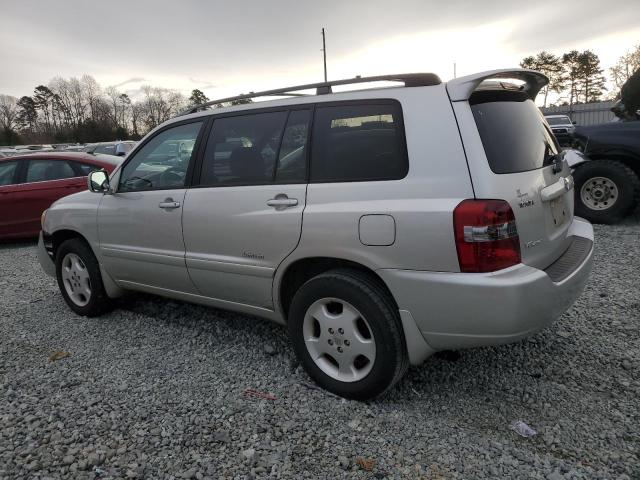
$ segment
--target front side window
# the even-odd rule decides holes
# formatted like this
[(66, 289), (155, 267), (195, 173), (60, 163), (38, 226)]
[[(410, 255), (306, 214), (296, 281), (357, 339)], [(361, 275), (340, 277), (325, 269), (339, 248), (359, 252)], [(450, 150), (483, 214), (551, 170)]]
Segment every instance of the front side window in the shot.
[(14, 183), (14, 179), (17, 166), (17, 161), (12, 161), (10, 162), (0, 162), (0, 186), (10, 185)]
[(383, 104), (379, 105), (351, 105), (318, 107), (315, 114), (311, 163), (311, 182), (335, 182), (391, 180), (404, 178), (408, 171), (408, 162), (406, 154), (400, 107), (395, 104)]
[(27, 171), (26, 183), (57, 180), (76, 177), (76, 175), (74, 171), (67, 161), (57, 160), (30, 160)]
[(279, 146), (287, 118), (287, 111), (281, 112), (259, 113), (216, 119), (213, 124), (204, 157), (202, 169), (201, 184), (205, 186), (219, 186), (265, 184), (273, 181)]
[(93, 171), (102, 169), (101, 168), (101, 167), (96, 165), (90, 164), (85, 163), (73, 162), (73, 167), (80, 172), (82, 176), (86, 176)]
[(195, 143), (203, 122), (199, 121), (166, 129), (155, 136), (140, 149), (123, 168), (120, 180), (118, 191), (133, 191), (167, 189), (185, 187), (187, 170), (193, 156)]

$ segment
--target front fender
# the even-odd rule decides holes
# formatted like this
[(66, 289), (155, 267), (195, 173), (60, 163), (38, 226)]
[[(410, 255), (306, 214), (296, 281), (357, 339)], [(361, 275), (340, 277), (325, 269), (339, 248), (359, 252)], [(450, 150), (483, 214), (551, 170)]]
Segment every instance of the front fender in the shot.
[(571, 149), (565, 151), (564, 158), (569, 166), (572, 170), (579, 165), (586, 162), (591, 159), (578, 150)]

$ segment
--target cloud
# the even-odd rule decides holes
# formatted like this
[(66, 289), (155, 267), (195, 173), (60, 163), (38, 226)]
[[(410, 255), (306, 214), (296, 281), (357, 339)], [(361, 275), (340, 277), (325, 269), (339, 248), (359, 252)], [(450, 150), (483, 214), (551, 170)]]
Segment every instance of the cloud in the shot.
[[(321, 27), (326, 27), (329, 78), (400, 71), (435, 71), (445, 79), (451, 76), (453, 61), (457, 62), (458, 75), (500, 66), (514, 66), (525, 56), (546, 49), (560, 54), (568, 48), (592, 48), (601, 58), (605, 69), (638, 42), (639, 0), (538, 0), (534, 2), (449, 0), (444, 4), (438, 0), (327, 0), (318, 3), (287, 0), (226, 2), (222, 0), (164, 2), (159, 9), (157, 0), (132, 0), (43, 2), (38, 0), (2, 1), (2, 27), (0, 31), (0, 62), (12, 75), (0, 75), (0, 92), (20, 96), (54, 77), (93, 75), (101, 84), (134, 89), (143, 83), (189, 92), (197, 87), (211, 96), (223, 96), (322, 79)], [(142, 18), (148, 21), (120, 22), (116, 36), (110, 23), (95, 20), (113, 18), (113, 11), (126, 11), (129, 18)]]
[(117, 88), (121, 87), (128, 84), (134, 83), (138, 83), (146, 81), (146, 78), (142, 77), (133, 77), (126, 80), (115, 85), (113, 85)]

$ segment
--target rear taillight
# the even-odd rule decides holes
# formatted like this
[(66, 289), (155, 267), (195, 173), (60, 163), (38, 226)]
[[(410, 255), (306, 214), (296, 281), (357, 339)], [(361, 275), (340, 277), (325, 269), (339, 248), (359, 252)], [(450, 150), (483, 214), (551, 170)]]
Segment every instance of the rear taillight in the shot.
[(456, 246), (461, 272), (491, 272), (515, 265), (521, 262), (520, 244), (513, 212), (509, 204), (503, 200), (464, 200), (454, 209), (454, 227)]

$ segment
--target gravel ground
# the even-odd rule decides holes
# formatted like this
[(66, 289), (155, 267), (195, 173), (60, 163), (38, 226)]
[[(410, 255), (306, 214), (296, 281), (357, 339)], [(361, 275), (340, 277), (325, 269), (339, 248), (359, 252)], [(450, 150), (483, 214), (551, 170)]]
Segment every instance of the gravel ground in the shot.
[[(56, 283), (38, 268), (34, 244), (3, 244), (0, 252), (0, 478), (345, 478), (590, 478), (640, 479), (640, 331), (640, 215), (614, 227), (597, 226), (596, 264), (590, 283), (574, 307), (552, 326), (531, 339), (512, 345), (439, 355), (411, 371), (389, 396), (369, 403), (346, 401), (314, 388), (298, 366), (283, 328), (249, 317), (147, 296), (132, 296), (106, 317), (90, 320), (72, 314), (58, 293)], [(539, 433), (524, 439), (509, 428), (514, 420), (523, 420)], [(247, 388), (272, 395), (268, 399), (245, 394)]]

